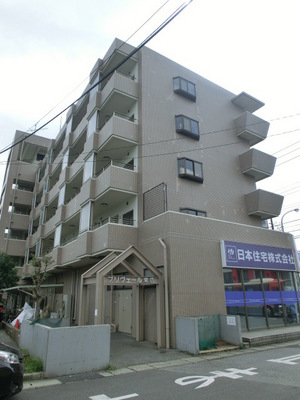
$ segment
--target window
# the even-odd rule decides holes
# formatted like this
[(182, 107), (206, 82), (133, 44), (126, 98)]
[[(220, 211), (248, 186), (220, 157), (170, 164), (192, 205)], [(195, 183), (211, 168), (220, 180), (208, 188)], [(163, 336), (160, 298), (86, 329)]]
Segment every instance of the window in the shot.
[(91, 205), (91, 203), (90, 202), (86, 204), (81, 208), (80, 217), (79, 232), (81, 233), (89, 229), (90, 223)]
[(127, 169), (132, 170), (133, 172), (134, 168), (134, 159), (131, 160), (124, 165), (124, 168)]
[(69, 147), (63, 155), (62, 166), (62, 170), (64, 169), (68, 166), (69, 162)]
[(61, 224), (57, 226), (55, 230), (54, 243), (54, 247), (56, 247), (60, 246), (61, 236), (62, 226)]
[(97, 121), (98, 113), (96, 110), (96, 113), (95, 111), (89, 120), (88, 123), (87, 134), (87, 138), (91, 136), (93, 133), (97, 131)]
[(86, 159), (84, 166), (83, 177), (83, 183), (84, 183), (89, 179), (93, 177), (94, 169), (94, 160), (95, 156), (93, 152), (92, 155)]
[(66, 136), (70, 134), (72, 131), (72, 118), (67, 122), (66, 135)]
[(65, 194), (66, 189), (66, 185), (65, 185), (61, 187), (59, 192), (58, 203), (58, 207), (59, 207), (64, 204)]
[(44, 192), (47, 192), (48, 191), (49, 183), (49, 176), (47, 176), (44, 181), (44, 189), (43, 187)]
[(180, 208), (180, 212), (183, 213), (196, 216), (201, 216), (206, 217), (206, 215), (207, 215), (205, 211), (198, 210), (189, 208)]
[(123, 215), (123, 224), (128, 225), (133, 225), (134, 220), (133, 219), (133, 210), (132, 210), (124, 214)]
[(37, 153), (36, 158), (37, 161), (42, 161), (44, 159), (45, 155), (40, 153)]
[(173, 88), (174, 92), (193, 101), (196, 101), (196, 85), (191, 82), (183, 78), (179, 77), (175, 77), (174, 79), (173, 77)]
[(199, 140), (199, 125), (198, 121), (192, 119), (183, 115), (177, 115), (176, 117), (175, 115), (176, 128), (176, 132), (192, 138), (196, 140)]
[(203, 181), (203, 172), (202, 163), (185, 158), (179, 158), (178, 161), (178, 176), (181, 178), (193, 180), (202, 183)]

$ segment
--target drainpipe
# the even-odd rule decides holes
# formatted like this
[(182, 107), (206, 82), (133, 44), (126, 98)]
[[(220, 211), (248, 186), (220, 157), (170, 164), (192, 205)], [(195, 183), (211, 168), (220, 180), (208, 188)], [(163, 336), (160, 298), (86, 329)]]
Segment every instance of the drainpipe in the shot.
[(166, 349), (170, 349), (170, 338), (169, 317), (169, 306), (168, 285), (168, 275), (167, 254), (167, 248), (163, 240), (159, 238), (159, 241), (163, 248), (164, 256), (164, 280), (165, 286), (164, 284), (165, 300), (165, 325), (166, 345)]

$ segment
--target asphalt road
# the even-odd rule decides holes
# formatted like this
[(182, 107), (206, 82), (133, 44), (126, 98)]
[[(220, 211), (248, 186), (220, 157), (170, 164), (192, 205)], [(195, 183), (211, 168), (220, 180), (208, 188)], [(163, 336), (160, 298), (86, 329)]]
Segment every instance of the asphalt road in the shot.
[[(110, 376), (103, 376), (98, 373), (94, 373), (60, 378), (56, 380), (33, 382), (31, 388), (25, 389), (14, 398), (18, 400), (35, 400), (39, 399), (52, 400), (83, 400), (132, 399), (130, 398), (153, 400), (163, 399), (182, 400), (196, 399), (207, 400), (211, 399), (234, 400), (250, 399), (255, 400), (300, 400), (300, 342), (294, 342), (289, 344), (252, 349), (240, 352), (231, 352), (215, 355), (207, 359), (196, 358), (191, 362), (180, 365), (160, 368), (149, 367), (145, 370), (127, 372), (120, 370), (114, 371)], [(37, 383), (45, 386), (38, 388)]]

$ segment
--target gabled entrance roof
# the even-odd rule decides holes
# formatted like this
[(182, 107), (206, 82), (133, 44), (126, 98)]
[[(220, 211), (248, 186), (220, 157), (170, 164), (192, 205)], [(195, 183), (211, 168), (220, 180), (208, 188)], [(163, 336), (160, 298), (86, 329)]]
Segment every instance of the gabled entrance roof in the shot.
[(116, 267), (119, 265), (121, 265), (130, 273), (134, 276), (139, 276), (135, 269), (126, 261), (129, 256), (135, 256), (145, 267), (151, 271), (156, 278), (161, 279), (162, 275), (158, 269), (147, 259), (143, 255), (142, 253), (137, 250), (134, 246), (130, 246), (130, 247), (123, 251), (122, 253), (118, 254), (114, 252), (111, 253), (92, 267), (82, 275), (83, 282), (88, 279), (91, 284), (91, 280), (87, 278), (96, 278), (97, 275), (105, 276)]

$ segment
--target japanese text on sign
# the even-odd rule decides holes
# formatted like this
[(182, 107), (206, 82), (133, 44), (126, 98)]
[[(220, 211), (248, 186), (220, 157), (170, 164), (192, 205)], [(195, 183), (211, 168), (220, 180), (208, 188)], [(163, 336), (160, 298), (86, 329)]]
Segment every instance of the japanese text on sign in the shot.
[(268, 269), (294, 271), (296, 270), (295, 260), (291, 249), (280, 248), (267, 246), (256, 245), (243, 243), (224, 241), (221, 247), (222, 253), (223, 267), (248, 268)]
[(122, 275), (109, 275), (111, 276), (107, 276), (107, 283), (112, 284), (126, 284), (131, 285), (133, 284), (140, 285), (155, 284), (155, 278), (151, 277), (129, 277)]

